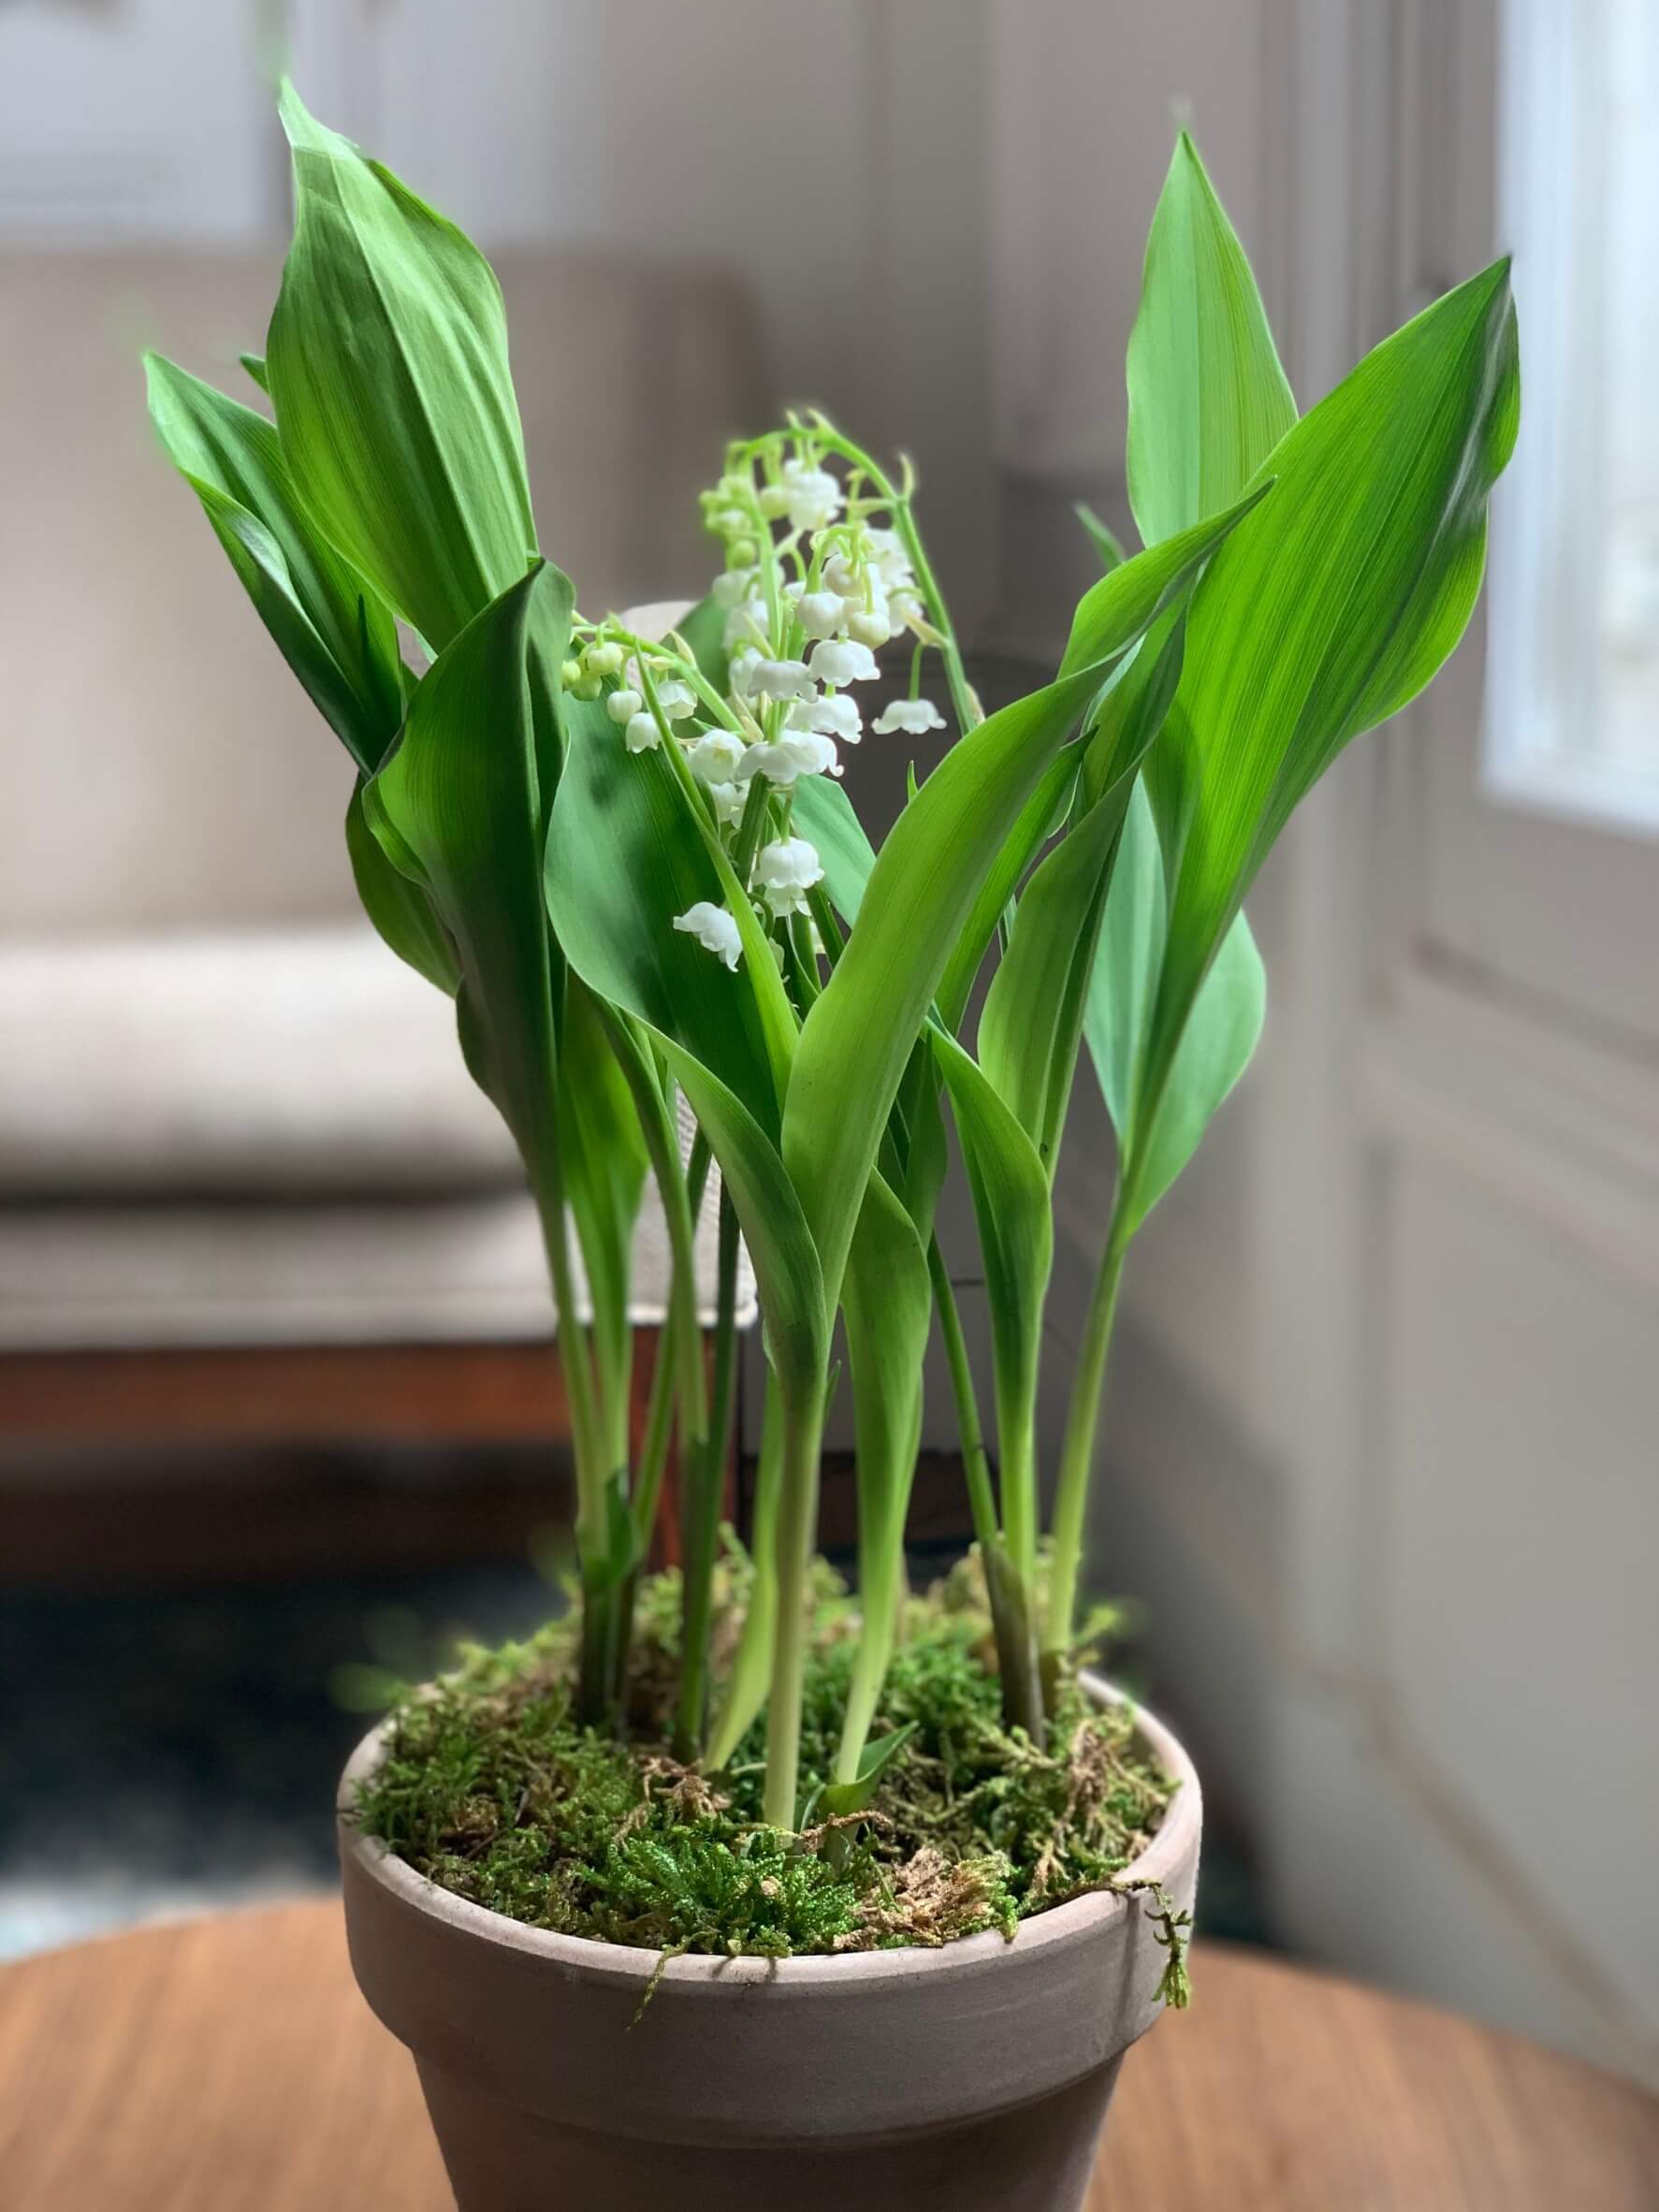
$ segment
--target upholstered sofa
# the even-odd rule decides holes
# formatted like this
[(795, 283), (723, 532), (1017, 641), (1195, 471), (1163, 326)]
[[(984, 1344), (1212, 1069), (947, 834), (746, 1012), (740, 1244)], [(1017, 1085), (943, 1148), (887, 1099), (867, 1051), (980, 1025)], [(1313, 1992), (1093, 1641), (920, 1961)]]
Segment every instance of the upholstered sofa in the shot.
[[(188, 492), (166, 467), (146, 421), (139, 349), (152, 343), (255, 400), (237, 351), (259, 346), (279, 275), (275, 255), (0, 255), (0, 1429), (50, 1419), (51, 1399), (95, 1371), (111, 1420), (121, 1419), (120, 1355), (216, 1348), (269, 1375), (267, 1421), (280, 1430), (297, 1370), (246, 1362), (277, 1347), (506, 1346), (546, 1338), (551, 1318), (536, 1229), (510, 1143), (458, 1062), (449, 1003), (386, 953), (358, 916), (341, 836), (349, 765), (268, 642)], [(542, 541), (593, 610), (682, 590), (708, 565), (694, 494), (718, 470), (722, 438), (756, 413), (759, 382), (744, 298), (718, 273), (557, 254), (507, 253), (500, 260)], [(649, 1205), (641, 1226), (637, 1291), (641, 1318), (659, 1314), (665, 1284), (660, 1224)]]

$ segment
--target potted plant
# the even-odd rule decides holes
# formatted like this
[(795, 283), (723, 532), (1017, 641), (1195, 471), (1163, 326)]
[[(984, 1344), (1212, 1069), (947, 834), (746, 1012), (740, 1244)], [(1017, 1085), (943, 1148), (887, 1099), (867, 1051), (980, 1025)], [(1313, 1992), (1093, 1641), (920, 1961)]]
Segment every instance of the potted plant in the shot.
[[(496, 283), (463, 235), (284, 92), (298, 219), (264, 357), (246, 357), (275, 420), (152, 358), (151, 411), (273, 637), (357, 766), (345, 831), (363, 906), (392, 950), (455, 997), (461, 1051), (516, 1137), (541, 1215), (573, 1419), (579, 1582), (572, 1617), (414, 1695), (353, 1759), (341, 1799), (353, 1963), (371, 2003), (414, 2051), (459, 2202), (470, 2210), (714, 2200), (733, 2205), (1077, 2207), (1121, 2056), (1167, 2001), (1180, 2001), (1199, 1840), (1199, 1784), (1178, 1743), (1084, 1668), (1079, 1576), (1105, 1362), (1128, 1246), (1248, 1060), (1263, 1021), (1264, 980), (1241, 902), (1289, 813), (1347, 741), (1404, 706), (1456, 645), (1480, 586), (1487, 499), (1518, 426), (1517, 344), (1505, 264), (1475, 276), (1390, 338), (1300, 419), (1242, 249), (1185, 135), (1156, 214), (1129, 356), (1128, 490), (1143, 549), (1128, 555), (1089, 517), (1101, 561), (1052, 681), (983, 716), (921, 534), (914, 488), (815, 412), (731, 446), (706, 508), (722, 566), (706, 599), (652, 618), (577, 611), (575, 587), (537, 548)], [(1116, 1130), (1117, 1175), (1045, 1532), (1037, 1432), (1039, 1352), (1066, 1106), (1085, 1056)], [(913, 1598), (902, 1550), (927, 1343), (938, 1325), (955, 1395), (976, 1548), (945, 1587)], [(718, 1525), (734, 1388), (739, 1235), (751, 1257), (764, 1320), (766, 1404), (749, 1550)], [(667, 1217), (676, 1277), (644, 1436), (629, 1439), (629, 1238), (648, 1179)], [(838, 780), (844, 750), (943, 726), (923, 675), (941, 674), (954, 735), (875, 851)], [(814, 1558), (821, 1433), (843, 1364), (855, 1419), (859, 1521), (856, 1598)], [(991, 1374), (973, 1374), (934, 1225), (953, 1129), (989, 1289)], [(719, 1203), (719, 1308), (706, 1366), (692, 1279), (692, 1224)], [(642, 1574), (669, 1454), (678, 1454), (684, 1570)], [(877, 654), (905, 640), (910, 681), (887, 698)]]

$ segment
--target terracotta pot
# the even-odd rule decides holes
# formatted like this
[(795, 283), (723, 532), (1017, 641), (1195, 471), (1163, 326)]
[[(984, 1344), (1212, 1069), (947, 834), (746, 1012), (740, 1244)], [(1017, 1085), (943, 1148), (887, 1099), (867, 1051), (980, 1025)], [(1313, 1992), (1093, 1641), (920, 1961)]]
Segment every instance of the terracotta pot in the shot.
[[(531, 1928), (453, 1897), (341, 1820), (346, 1921), (354, 1970), (371, 2007), (413, 2053), (460, 2212), (642, 2212), (710, 2204), (729, 2212), (1079, 2212), (1102, 2120), (1126, 2049), (1153, 2023), (1165, 1957), (1142, 1899), (1095, 1893), (1024, 1922), (1011, 1944), (992, 1932), (945, 1946), (772, 1961), (684, 1956), (670, 1962), (643, 2016), (631, 2028), (657, 1955)], [(1131, 1872), (1158, 1880), (1184, 1907), (1194, 1898), (1201, 1814), (1199, 1781), (1179, 1741), (1145, 1712), (1141, 1734), (1180, 1786), (1158, 1834)], [(380, 1754), (378, 1732), (359, 1746), (342, 1781), (342, 1813)]]

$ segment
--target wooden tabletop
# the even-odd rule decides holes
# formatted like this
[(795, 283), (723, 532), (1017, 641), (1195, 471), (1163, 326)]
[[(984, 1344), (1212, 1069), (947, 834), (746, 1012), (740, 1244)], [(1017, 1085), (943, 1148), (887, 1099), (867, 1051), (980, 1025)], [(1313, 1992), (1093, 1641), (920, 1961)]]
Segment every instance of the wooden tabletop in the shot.
[[(351, 1982), (338, 1905), (318, 1901), (131, 1933), (0, 1970), (0, 2194), (7, 2212), (453, 2212), (408, 2055), (372, 2020)], [(1654, 2212), (1659, 2205), (1659, 2102), (1613, 2078), (1441, 2013), (1233, 1949), (1200, 1948), (1192, 2011), (1162, 2020), (1126, 2065), (1088, 2212)]]

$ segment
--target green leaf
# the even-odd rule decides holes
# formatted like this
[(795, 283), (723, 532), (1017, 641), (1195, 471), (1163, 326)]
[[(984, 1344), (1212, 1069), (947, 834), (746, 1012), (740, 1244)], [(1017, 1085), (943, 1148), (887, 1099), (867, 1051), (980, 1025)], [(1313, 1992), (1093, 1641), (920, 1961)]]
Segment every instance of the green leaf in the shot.
[(814, 844), (824, 870), (824, 888), (832, 904), (850, 926), (856, 919), (877, 857), (842, 784), (829, 777), (802, 778), (793, 789), (792, 831)]
[(424, 888), (455, 945), (463, 980), (457, 1011), (469, 1068), (508, 1122), (544, 1204), (560, 1203), (553, 954), (542, 895), (543, 841), (548, 787), (557, 772), (556, 739), (549, 730), (546, 703), (557, 696), (558, 671), (568, 642), (572, 607), (570, 582), (557, 570), (540, 563), (465, 628), (439, 656), (418, 685), (400, 738), (364, 793), (364, 816), (395, 866)]
[(402, 702), (396, 629), (389, 611), (340, 554), (321, 537), (302, 506), (275, 430), (267, 419), (153, 353), (144, 356), (150, 413), (168, 456), (194, 490), (258, 615), (308, 693), (365, 773), (372, 774), (400, 724)]
[(937, 998), (941, 1020), (954, 1035), (960, 1028), (972, 989), (993, 939), (1033, 860), (1060, 826), (1070, 809), (1079, 765), (1079, 749), (1067, 749), (1051, 764), (1022, 808), (980, 888), (940, 980)]
[(914, 1721), (863, 1743), (853, 1779), (823, 1785), (812, 1809), (817, 1819), (845, 1817), (866, 1811), (873, 1799), (881, 1777), (913, 1735), (917, 1724)]
[(645, 1026), (663, 1054), (706, 1135), (736, 1208), (760, 1289), (769, 1357), (779, 1374), (800, 1388), (821, 1382), (827, 1355), (829, 1321), (818, 1253), (779, 1153), (779, 1095), (763, 994), (782, 992), (768, 953), (747, 949), (735, 973), (672, 922), (702, 898), (720, 905), (729, 895), (729, 880), (690, 811), (687, 793), (661, 750), (630, 755), (604, 708), (565, 701), (568, 749), (547, 837), (545, 875), (546, 906), (566, 959), (590, 990)]
[(509, 371), (500, 285), (476, 247), (379, 164), (309, 116), (291, 85), (284, 84), (280, 110), (295, 159), (296, 227), (268, 341), (267, 366), (283, 446), (302, 499), (333, 541), (435, 650), (441, 651), (476, 614), (521, 578), (536, 549), (517, 408)]
[[(781, 1125), (780, 1087), (775, 1069), (773, 1031), (781, 985), (745, 898), (731, 896), (732, 882), (701, 830), (683, 785), (662, 749), (631, 755), (602, 706), (566, 700), (569, 753), (552, 815), (546, 862), (546, 896), (554, 929), (572, 964), (594, 991), (644, 1022), (719, 1076), (775, 1142)], [(674, 922), (702, 901), (727, 907), (753, 930), (735, 973)]]
[(1210, 1120), (1246, 1067), (1258, 1042), (1265, 1012), (1265, 971), (1243, 911), (1232, 922), (1189, 1015), (1166, 1086), (1147, 1124), (1137, 1126), (1135, 1105), (1162, 964), (1165, 939), (1166, 890), (1160, 840), (1146, 791), (1137, 783), (1125, 821), (1089, 989), (1084, 1028), (1090, 1054), (1119, 1142), (1118, 1207), (1124, 1233), (1132, 1234), (1194, 1154)]
[(1076, 502), (1073, 512), (1095, 547), (1104, 574), (1122, 563), (1127, 557), (1125, 548), (1117, 536), (1086, 502)]
[(845, 951), (802, 1027), (783, 1116), (783, 1154), (818, 1247), (828, 1294), (837, 1299), (856, 1214), (910, 1049), (979, 893), (1019, 815), (1058, 752), (1078, 712), (1098, 691), (1112, 663), (1133, 645), (1237, 520), (1237, 511), (1123, 564), (1087, 593), (1077, 613), (1064, 675), (1058, 681), (993, 715), (955, 744), (904, 810), (880, 852)]
[(611, 1441), (618, 1460), (626, 1461), (628, 1390), (632, 1340), (629, 1313), (633, 1238), (647, 1173), (647, 1154), (633, 1096), (611, 1044), (603, 1009), (578, 979), (566, 975), (557, 1038), (559, 1077), (556, 1104), (561, 1177), (577, 1231), (592, 1314), (591, 1339), (602, 1400), (621, 1430)]
[(1146, 252), (1141, 302), (1127, 353), (1129, 408), (1127, 469), (1131, 507), (1144, 542), (1153, 545), (1234, 503), (1296, 418), (1295, 401), (1280, 364), (1248, 262), (1187, 133), (1181, 132), (1154, 218)]
[(1061, 666), (1061, 677), (1090, 667), (1103, 679), (1110, 668), (1182, 596), (1216, 548), (1273, 490), (1271, 476), (1254, 487), (1227, 511), (1204, 519), (1138, 554), (1102, 576), (1079, 601)]
[(1484, 560), (1487, 498), (1512, 448), (1520, 412), (1517, 341), (1506, 264), (1501, 262), (1444, 298), (1375, 349), (1273, 449), (1274, 492), (1218, 549), (1191, 599), (1182, 685), (1146, 771), (1172, 887), (1166, 953), (1146, 1050), (1143, 1113), (1157, 1103), (1205, 974), (1262, 861), (1297, 803), (1352, 738), (1395, 713), (1427, 683), (1460, 638), (1478, 593)]
[(240, 364), (249, 377), (260, 390), (269, 397), (269, 389), (268, 370), (264, 357), (251, 352), (242, 352), (239, 357)]
[(1018, 905), (1010, 942), (988, 992), (978, 1033), (980, 1062), (989, 1081), (1029, 1135), (1052, 1182), (1055, 1173), (1121, 826), (1135, 785), (1134, 770), (1161, 726), (1179, 680), (1185, 627), (1178, 608), (1164, 616), (1107, 694), (1086, 752), (1079, 793), (1081, 810), (1065, 837), (1037, 868)]
[(775, 1143), (732, 1090), (675, 1040), (658, 1032), (656, 1038), (709, 1143), (735, 1208), (756, 1279), (767, 1358), (786, 1394), (820, 1389), (829, 1356), (829, 1319), (819, 1257), (797, 1197)]
[(705, 596), (675, 628), (689, 648), (701, 675), (718, 693), (724, 695), (729, 687), (729, 663), (723, 642), (726, 612), (711, 595)]
[(991, 1332), (1004, 1527), (1016, 1570), (1029, 1583), (1035, 1565), (1036, 1530), (1035, 1466), (1032, 1458), (1043, 1309), (1053, 1256), (1053, 1218), (1048, 1174), (1033, 1142), (981, 1069), (943, 1029), (932, 1030), (931, 1042), (952, 1105), (972, 1201), (985, 1273)]
[(345, 841), (356, 884), (364, 910), (384, 941), (400, 958), (450, 997), (455, 997), (461, 979), (456, 949), (426, 893), (394, 866), (367, 824), (363, 811), (364, 780), (357, 779), (345, 816)]
[(924, 1244), (907, 1208), (878, 1173), (870, 1177), (852, 1240), (842, 1289), (853, 1409), (857, 1483), (859, 1592), (864, 1623), (848, 1689), (836, 1773), (851, 1781), (876, 1711), (895, 1638), (904, 1568), (904, 1531), (921, 1433), (924, 1365), (932, 1316), (932, 1290)]

